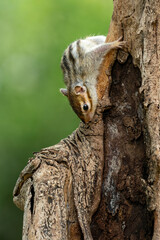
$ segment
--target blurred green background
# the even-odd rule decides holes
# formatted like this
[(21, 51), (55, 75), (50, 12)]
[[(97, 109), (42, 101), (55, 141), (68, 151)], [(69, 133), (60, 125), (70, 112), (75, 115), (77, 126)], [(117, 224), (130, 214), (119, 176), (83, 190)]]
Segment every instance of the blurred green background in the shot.
[(66, 98), (60, 94), (59, 88), (64, 87), (62, 75), (60, 67), (60, 61), (63, 51), (72, 41), (88, 35), (97, 35), (101, 34), (106, 35), (108, 30), (113, 8), (112, 0), (44, 0), (0, 0), (0, 104), (0, 203), (0, 240), (21, 240), (23, 213), (12, 203), (12, 193), (14, 186), (19, 174), (26, 164), (29, 157), (32, 157), (32, 152), (41, 150), (41, 148), (53, 145), (71, 133), (74, 129), (78, 127), (79, 121), (71, 109)]

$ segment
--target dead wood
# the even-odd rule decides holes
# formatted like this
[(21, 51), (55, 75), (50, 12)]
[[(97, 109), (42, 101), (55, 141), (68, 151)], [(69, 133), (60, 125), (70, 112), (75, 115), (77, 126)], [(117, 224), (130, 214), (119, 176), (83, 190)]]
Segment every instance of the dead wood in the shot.
[[(160, 87), (159, 83), (160, 75), (159, 65), (160, 45), (160, 30), (159, 26), (160, 18), (160, 4), (158, 0), (150, 1), (138, 0), (134, 1), (128, 0), (114, 0), (114, 10), (107, 39), (107, 41), (112, 41), (123, 35), (128, 45), (128, 52), (118, 51), (118, 61), (113, 65), (115, 58), (115, 52), (111, 52), (105, 59), (101, 67), (98, 79), (102, 90), (99, 96), (99, 105), (93, 122), (85, 125), (81, 123), (78, 129), (70, 136), (54, 146), (42, 150), (31, 159), (20, 175), (14, 190), (14, 203), (24, 211), (23, 234), (23, 240), (30, 239), (52, 239), (56, 240), (77, 239), (120, 240), (124, 239), (137, 240), (160, 240), (160, 164), (159, 129), (160, 125), (159, 116), (159, 97)], [(106, 110), (112, 105), (111, 110)], [(110, 75), (112, 75), (112, 85)]]

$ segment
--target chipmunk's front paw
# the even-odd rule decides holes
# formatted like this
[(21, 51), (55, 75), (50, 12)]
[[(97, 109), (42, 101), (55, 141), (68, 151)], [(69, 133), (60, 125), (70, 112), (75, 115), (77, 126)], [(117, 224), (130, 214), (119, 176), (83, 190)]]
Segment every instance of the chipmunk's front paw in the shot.
[(122, 41), (123, 37), (121, 36), (118, 40), (114, 42), (115, 46), (115, 48), (118, 48), (116, 49), (120, 48), (121, 49), (125, 47), (127, 43), (126, 41)]

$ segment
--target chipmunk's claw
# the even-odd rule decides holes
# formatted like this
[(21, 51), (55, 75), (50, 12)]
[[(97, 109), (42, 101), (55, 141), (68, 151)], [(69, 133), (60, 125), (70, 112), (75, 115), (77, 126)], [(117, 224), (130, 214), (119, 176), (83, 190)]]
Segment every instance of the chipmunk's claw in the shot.
[(122, 41), (123, 37), (124, 36), (120, 36), (118, 40), (117, 39), (118, 43), (120, 41)]
[(127, 43), (127, 42), (122, 40), (123, 38), (123, 36), (121, 36), (116, 42), (115, 40), (116, 45), (116, 49), (117, 48), (123, 49), (124, 47)]

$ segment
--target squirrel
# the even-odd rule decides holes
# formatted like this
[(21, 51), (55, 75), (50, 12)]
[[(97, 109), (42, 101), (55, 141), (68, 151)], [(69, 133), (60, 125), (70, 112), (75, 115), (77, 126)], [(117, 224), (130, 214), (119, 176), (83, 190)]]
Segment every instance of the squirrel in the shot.
[(105, 56), (113, 49), (123, 48), (126, 42), (122, 41), (122, 37), (115, 41), (106, 44), (106, 37), (101, 35), (99, 36), (95, 36), (87, 37), (84, 39), (80, 39), (70, 44), (64, 52), (61, 61), (61, 67), (63, 72), (64, 78), (64, 82), (67, 88), (66, 89), (62, 88), (60, 90), (63, 95), (67, 96), (71, 106), (80, 119), (85, 123), (87, 123), (92, 120), (97, 106), (98, 101), (97, 92), (97, 78), (99, 74), (99, 69), (102, 62)]

